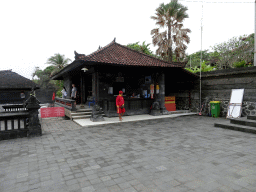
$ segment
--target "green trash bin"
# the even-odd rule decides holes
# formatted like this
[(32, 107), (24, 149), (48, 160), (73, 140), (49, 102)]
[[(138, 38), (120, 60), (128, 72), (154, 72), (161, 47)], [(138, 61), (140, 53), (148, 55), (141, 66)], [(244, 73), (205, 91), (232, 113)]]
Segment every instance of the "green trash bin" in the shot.
[(216, 117), (216, 118), (220, 116), (220, 103), (222, 102), (218, 101), (212, 101), (210, 102), (211, 108), (211, 115), (212, 117)]

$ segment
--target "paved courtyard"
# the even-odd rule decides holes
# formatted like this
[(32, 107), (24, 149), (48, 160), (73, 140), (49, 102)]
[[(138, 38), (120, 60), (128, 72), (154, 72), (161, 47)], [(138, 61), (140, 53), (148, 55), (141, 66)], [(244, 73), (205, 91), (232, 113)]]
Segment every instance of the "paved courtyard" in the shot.
[(152, 191), (167, 192), (216, 192), (223, 191), (256, 192), (256, 135), (213, 127), (214, 122), (223, 122), (227, 119), (196, 116), (184, 116), (182, 117), (161, 119), (138, 122), (124, 122), (117, 124), (104, 125), (88, 128), (82, 127), (69, 120), (43, 119), (43, 136), (35, 138), (22, 138), (6, 141), (0, 141), (0, 192), (24, 191), (35, 192), (45, 191), (76, 192), (116, 192), (120, 191), (129, 192)]

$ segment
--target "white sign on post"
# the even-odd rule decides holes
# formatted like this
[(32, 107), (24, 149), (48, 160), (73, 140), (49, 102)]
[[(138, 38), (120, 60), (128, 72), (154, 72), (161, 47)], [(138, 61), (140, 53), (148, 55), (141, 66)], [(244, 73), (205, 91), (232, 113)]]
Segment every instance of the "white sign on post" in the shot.
[(241, 115), (242, 103), (243, 99), (244, 89), (232, 89), (230, 100), (228, 108), (227, 117), (225, 118), (239, 118)]

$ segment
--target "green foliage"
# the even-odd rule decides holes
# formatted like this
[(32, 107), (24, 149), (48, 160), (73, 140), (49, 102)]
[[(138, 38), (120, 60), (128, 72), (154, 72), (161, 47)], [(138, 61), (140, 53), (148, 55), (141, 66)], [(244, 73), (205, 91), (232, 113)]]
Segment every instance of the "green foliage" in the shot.
[(243, 67), (245, 67), (245, 63), (246, 65), (245, 61), (239, 61), (241, 62), (236, 62), (234, 63), (234, 67), (238, 68)]
[[(201, 72), (207, 72), (216, 70), (216, 67), (213, 67), (209, 65), (206, 65), (206, 64), (205, 60), (203, 63), (202, 61), (201, 68)], [(189, 68), (184, 68), (187, 70), (193, 73), (197, 73), (200, 72), (200, 66), (199, 69), (196, 65), (195, 67), (191, 69)]]
[[(52, 80), (50, 79), (52, 75), (56, 73), (65, 67), (69, 61), (72, 61), (70, 59), (66, 59), (64, 55), (60, 55), (59, 53), (51, 57), (47, 60), (47, 64), (52, 64), (43, 70), (42, 70), (38, 67), (36, 67), (34, 73), (32, 74), (33, 80), (36, 83), (42, 88), (54, 88), (57, 90), (56, 95), (57, 97), (61, 97), (62, 96), (61, 91), (63, 87), (63, 81), (59, 80)], [(37, 79), (34, 79), (34, 77), (37, 77)]]
[(245, 67), (249, 67), (253, 66), (252, 63), (248, 63), (248, 64), (243, 60), (244, 61), (236, 62), (234, 64), (235, 69), (236, 68)]
[[(254, 46), (254, 34), (250, 34), (252, 35), (245, 35), (238, 37), (234, 37), (225, 42), (215, 45), (213, 48), (215, 52), (218, 52), (219, 56), (219, 61), (218, 59), (217, 65), (219, 69), (227, 68), (240, 67), (246, 66), (250, 63), (253, 63), (254, 55), (253, 56)], [(245, 62), (245, 64), (242, 63)]]
[(150, 50), (149, 45), (151, 44), (146, 44), (145, 41), (140, 45), (139, 42), (134, 43), (130, 44), (127, 45), (127, 47), (135, 50), (139, 52), (144, 53), (151, 56), (154, 56), (152, 51)]
[(48, 57), (47, 64), (51, 64), (50, 68), (51, 66), (52, 68), (50, 69), (54, 69), (52, 70), (51, 71), (51, 76), (55, 74), (68, 65), (68, 62), (72, 61), (68, 58), (65, 58), (65, 55), (62, 55), (58, 53), (56, 55), (55, 53), (53, 57), (52, 55), (49, 59)]
[[(187, 66), (190, 66), (190, 62), (191, 62), (191, 66), (192, 68), (200, 66), (201, 55), (201, 51), (198, 51), (194, 53), (186, 56), (186, 60), (188, 61), (187, 64)], [(210, 55), (212, 54), (207, 51), (209, 50), (203, 50), (202, 53), (202, 61), (204, 61), (208, 64), (210, 61), (211, 57)]]
[[(56, 91), (57, 89), (56, 95), (57, 97), (61, 97), (62, 96), (61, 91), (63, 87), (63, 81), (59, 80), (52, 80), (50, 79), (53, 74), (59, 71), (66, 66), (68, 61), (70, 61), (70, 59), (65, 59), (65, 57), (64, 55), (56, 54), (55, 55), (51, 57), (47, 60), (47, 64), (53, 64), (43, 69), (45, 70), (42, 70), (38, 67), (36, 67), (34, 73), (32, 74), (33, 80), (36, 83), (42, 88), (55, 88)], [(34, 77), (37, 77), (37, 79), (34, 79)]]
[[(55, 88), (56, 91), (57, 89), (56, 95), (57, 97), (61, 97), (62, 96), (61, 91), (63, 87), (63, 81), (61, 80), (51, 80), (50, 77), (51, 73), (54, 69), (54, 67), (50, 66), (42, 70), (38, 67), (36, 67), (34, 73), (32, 75), (33, 79), (32, 81), (39, 85), (39, 87), (46, 89), (49, 88)], [(37, 79), (34, 79), (34, 77), (37, 77)]]

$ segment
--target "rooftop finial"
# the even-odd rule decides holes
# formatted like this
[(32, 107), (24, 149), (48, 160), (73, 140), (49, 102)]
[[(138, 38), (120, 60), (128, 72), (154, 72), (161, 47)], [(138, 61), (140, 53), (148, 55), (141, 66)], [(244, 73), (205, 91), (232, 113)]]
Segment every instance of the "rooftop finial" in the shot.
[(98, 50), (101, 49), (100, 44)]
[(116, 36), (113, 41), (114, 43), (116, 40)]

